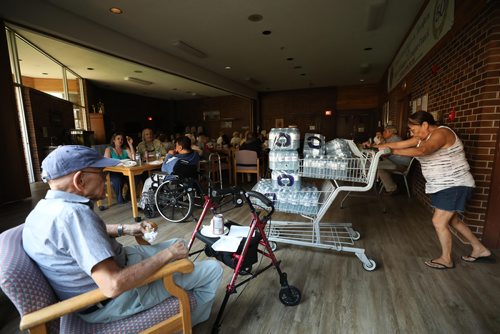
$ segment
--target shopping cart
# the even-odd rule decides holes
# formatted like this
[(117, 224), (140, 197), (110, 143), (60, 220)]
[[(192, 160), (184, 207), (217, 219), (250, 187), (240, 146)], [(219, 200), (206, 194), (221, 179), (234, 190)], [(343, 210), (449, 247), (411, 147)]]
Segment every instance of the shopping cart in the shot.
[[(234, 270), (229, 283), (226, 287), (226, 293), (211, 332), (217, 334), (222, 322), (222, 316), (230, 296), (236, 293), (237, 288), (255, 278), (268, 269), (274, 266), (278, 274), (281, 287), (278, 296), (283, 305), (292, 306), (299, 304), (301, 299), (301, 293), (299, 289), (288, 284), (287, 274), (280, 269), (280, 262), (276, 259), (265, 232), (267, 222), (271, 219), (274, 209), (273, 202), (260, 193), (251, 191), (245, 191), (236, 187), (224, 189), (213, 189), (208, 195), (204, 195), (204, 201), (203, 210), (189, 241), (188, 246), (189, 251), (197, 238), (205, 244), (204, 249), (190, 253), (193, 255), (204, 251), (207, 256), (214, 257)], [(246, 237), (242, 238), (235, 252), (216, 251), (211, 247), (221, 238), (218, 236), (202, 234), (202, 224), (206, 215), (210, 210), (214, 215), (236, 207), (242, 207), (244, 204), (250, 209), (251, 219)], [(258, 260), (258, 253), (269, 259), (270, 263), (262, 269), (258, 268), (255, 272), (252, 267)], [(230, 221), (225, 221), (225, 229), (229, 230), (240, 224)], [(249, 275), (245, 280), (238, 281), (239, 275)]]
[[(365, 192), (372, 189), (376, 177), (378, 163), (381, 156), (391, 152), (387, 150), (380, 151), (366, 150), (360, 151), (356, 149), (354, 153), (354, 157), (341, 159), (325, 158), (313, 160), (301, 160), (299, 174), (304, 178), (324, 179), (319, 189), (313, 188), (292, 192), (272, 192), (264, 191), (267, 198), (272, 200), (275, 204), (276, 211), (299, 214), (308, 220), (304, 222), (270, 220), (267, 226), (268, 238), (273, 249), (277, 248), (277, 243), (283, 243), (321, 248), (354, 253), (362, 263), (365, 270), (372, 271), (377, 267), (374, 260), (367, 257), (364, 249), (354, 247), (354, 241), (359, 240), (361, 234), (354, 229), (350, 223), (337, 223), (323, 222), (322, 219), (334, 201), (341, 192)], [(262, 192), (258, 184), (254, 189)]]

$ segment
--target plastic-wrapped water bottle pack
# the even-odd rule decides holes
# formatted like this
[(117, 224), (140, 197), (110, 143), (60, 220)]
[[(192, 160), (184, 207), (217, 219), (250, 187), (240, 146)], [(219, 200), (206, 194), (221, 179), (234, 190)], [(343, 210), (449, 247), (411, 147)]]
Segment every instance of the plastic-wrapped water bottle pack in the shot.
[(269, 147), (271, 151), (276, 150), (297, 150), (300, 145), (300, 133), (299, 129), (295, 128), (273, 128), (270, 130), (268, 144), (269, 142)]
[(349, 173), (349, 160), (336, 157), (337, 156), (309, 156), (309, 155), (304, 158), (303, 165), (303, 169), (302, 176), (307, 177), (325, 179), (344, 179), (348, 177)]
[(352, 158), (353, 156), (352, 152), (347, 141), (344, 139), (338, 139), (338, 138), (330, 141), (326, 143), (326, 154), (337, 158)]
[[(320, 193), (316, 187), (312, 185), (308, 185), (303, 187), (298, 190), (292, 190), (285, 188), (280, 188), (278, 189), (274, 187), (272, 181), (268, 179), (262, 179), (254, 186), (253, 190), (261, 193), (273, 201), (276, 210), (284, 212), (295, 213), (309, 215), (314, 215), (318, 213), (319, 205)], [(257, 205), (263, 205), (260, 201), (255, 200)]]
[(325, 154), (325, 136), (324, 136), (320, 134), (316, 134), (306, 133), (304, 138), (304, 142), (303, 151), (304, 156), (308, 155), (315, 156), (320, 156)]
[(299, 156), (297, 150), (283, 151), (280, 150), (276, 151), (269, 151), (269, 168), (272, 170), (278, 170), (299, 171)]

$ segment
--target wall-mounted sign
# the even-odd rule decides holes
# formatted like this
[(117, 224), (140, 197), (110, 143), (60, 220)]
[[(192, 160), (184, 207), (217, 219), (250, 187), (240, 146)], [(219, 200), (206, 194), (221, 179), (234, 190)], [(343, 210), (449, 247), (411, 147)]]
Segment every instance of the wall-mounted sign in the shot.
[(388, 91), (391, 91), (432, 48), (453, 26), (454, 18), (454, 0), (430, 0), (394, 59), (388, 71)]

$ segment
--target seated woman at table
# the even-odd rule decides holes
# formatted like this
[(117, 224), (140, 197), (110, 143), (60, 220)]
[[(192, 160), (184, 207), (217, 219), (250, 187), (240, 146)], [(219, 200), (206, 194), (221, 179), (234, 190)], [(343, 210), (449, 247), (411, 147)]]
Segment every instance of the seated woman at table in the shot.
[[(110, 146), (105, 149), (104, 156), (108, 158), (121, 159), (119, 160), (128, 159), (134, 159), (135, 155), (135, 151), (133, 145), (133, 140), (130, 136), (126, 136), (127, 144), (124, 143), (124, 135), (121, 133), (114, 133), (111, 138)], [(110, 177), (112, 187), (116, 195), (118, 205), (119, 204), (123, 204), (127, 200), (123, 198), (122, 191), (123, 187), (128, 181), (127, 177), (120, 173), (115, 173), (111, 172)]]
[[(144, 158), (146, 151), (148, 155), (153, 157), (157, 152), (162, 156), (166, 155), (166, 150), (164, 146), (159, 139), (155, 139), (153, 130), (149, 128), (145, 128), (142, 132), (142, 140), (137, 147), (137, 151), (144, 160)], [(152, 158), (153, 160), (156, 158)]]
[(231, 147), (235, 147), (235, 148), (239, 147), (241, 139), (240, 137), (240, 133), (238, 131), (234, 131), (236, 132), (233, 132), (233, 135), (230, 141), (230, 143)]

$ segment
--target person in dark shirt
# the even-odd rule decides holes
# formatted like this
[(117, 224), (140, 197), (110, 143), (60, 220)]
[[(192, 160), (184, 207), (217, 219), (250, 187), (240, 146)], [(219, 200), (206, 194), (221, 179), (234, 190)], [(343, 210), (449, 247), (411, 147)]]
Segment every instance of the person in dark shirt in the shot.
[(257, 153), (258, 157), (260, 157), (262, 152), (262, 142), (257, 138), (253, 132), (249, 132), (247, 135), (245, 142), (240, 146), (240, 150), (247, 150), (254, 151)]

